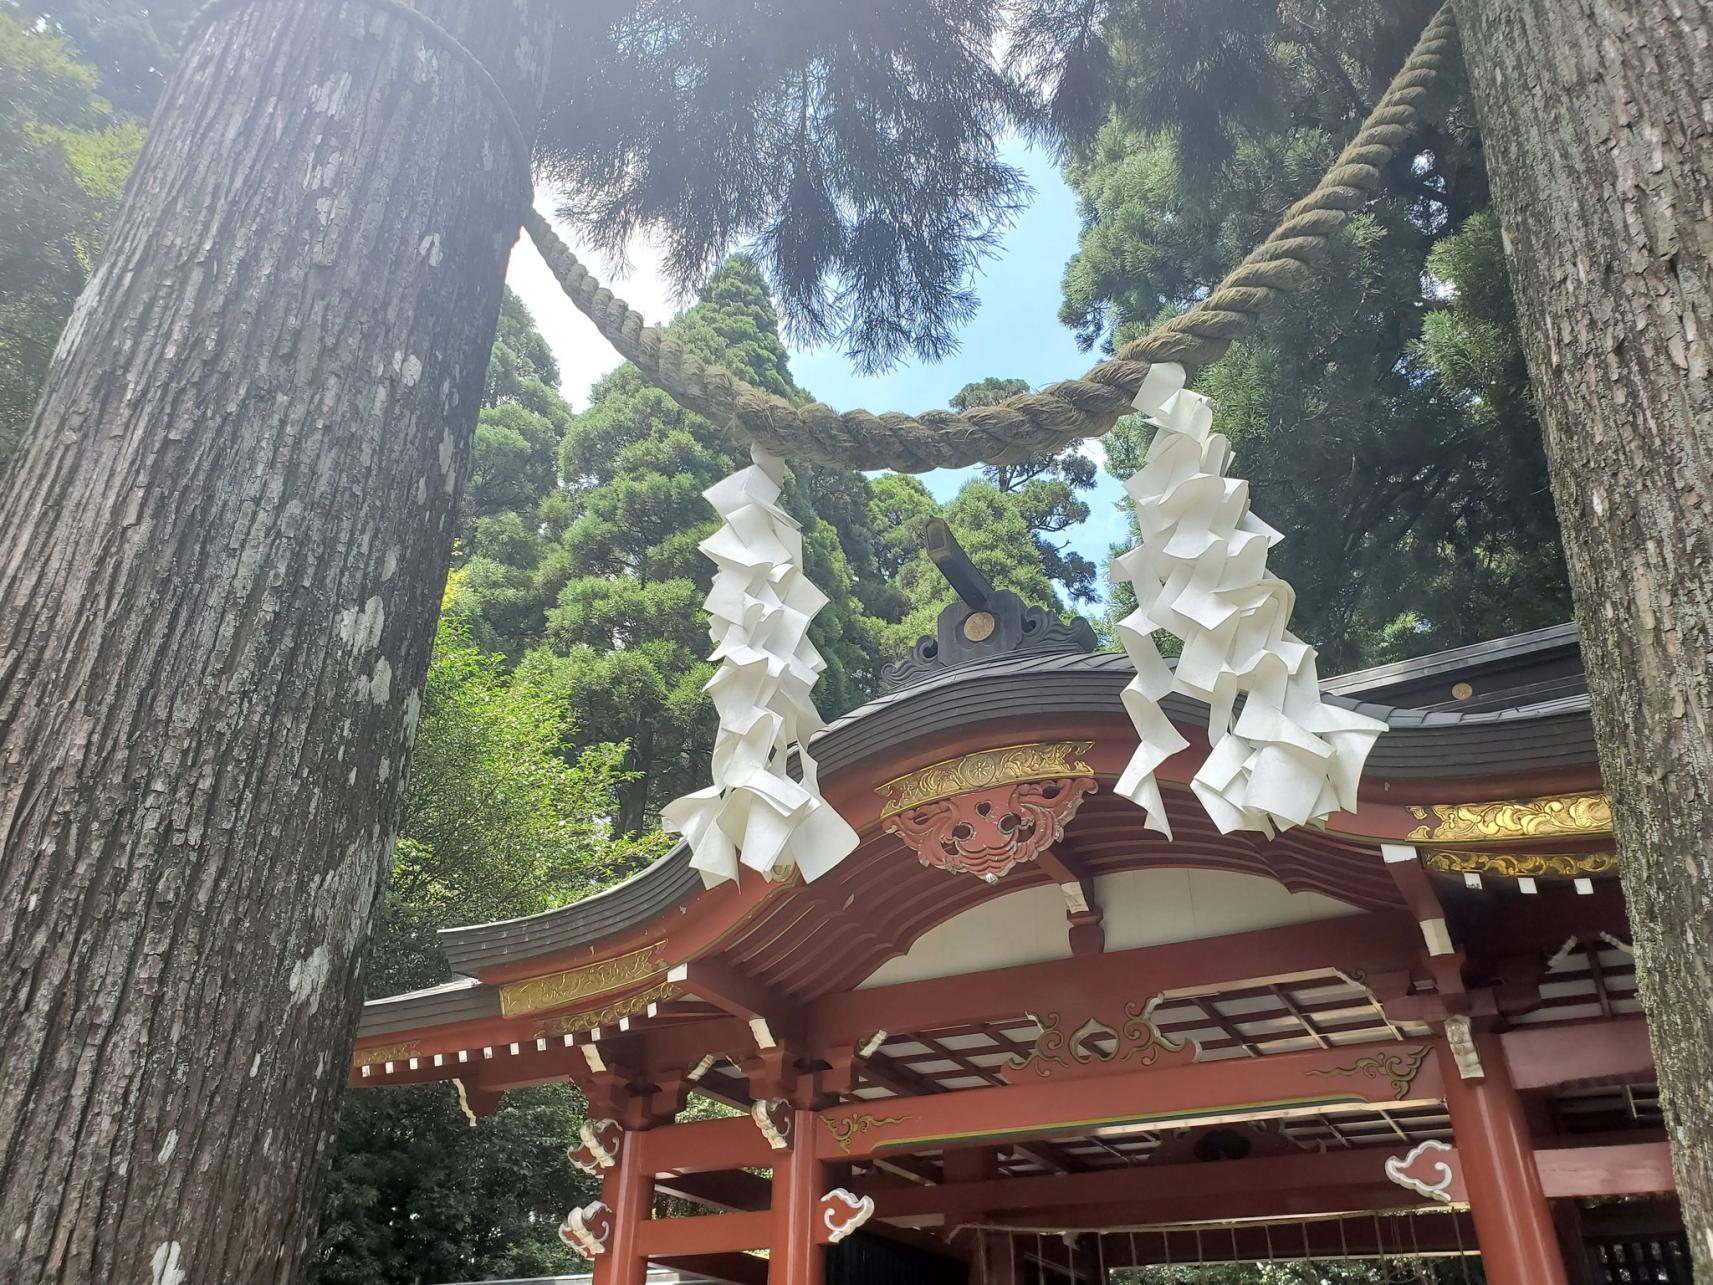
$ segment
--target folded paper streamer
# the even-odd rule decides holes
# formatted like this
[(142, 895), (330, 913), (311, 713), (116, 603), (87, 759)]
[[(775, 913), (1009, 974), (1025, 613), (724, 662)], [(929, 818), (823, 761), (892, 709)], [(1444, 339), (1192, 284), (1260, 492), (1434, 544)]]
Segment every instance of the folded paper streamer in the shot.
[[(810, 623), (828, 600), (802, 572), (802, 538), (798, 524), (778, 504), (784, 477), (784, 461), (752, 447), (753, 465), (724, 479), (703, 493), (722, 518), (722, 526), (699, 546), (718, 568), (707, 600), (716, 672), (706, 685), (720, 720), (712, 758), (712, 785), (676, 799), (661, 811), (664, 829), (683, 834), (693, 850), (691, 863), (709, 887), (738, 879), (741, 865), (774, 879), (786, 879), (795, 867), (811, 880), (831, 869), (857, 846), (858, 835), (821, 796), (807, 741), (822, 725), (811, 692), (826, 663), (806, 634)], [(799, 781), (787, 775), (787, 758), (794, 747), (802, 769)]]
[[(1385, 724), (1322, 701), (1314, 650), (1286, 629), (1295, 598), (1290, 585), (1267, 572), (1267, 551), (1283, 537), (1249, 512), (1248, 482), (1225, 476), (1233, 457), (1228, 439), (1211, 431), (1212, 402), (1183, 386), (1186, 372), (1176, 363), (1154, 364), (1133, 403), (1158, 429), (1141, 468), (1126, 481), (1141, 532), (1141, 544), (1112, 561), (1111, 580), (1133, 585), (1138, 606), (1117, 628), (1137, 673), (1121, 696), (1141, 741), (1115, 789), (1145, 809), (1147, 827), (1172, 836), (1155, 771), (1162, 762), (1187, 746), (1158, 704), (1172, 690), (1208, 703), (1210, 753), (1190, 785), (1221, 832), (1280, 829), (1322, 821), (1336, 809), (1354, 809), (1363, 763)], [(1151, 637), (1162, 628), (1184, 642), (1175, 671), (1166, 666)], [(1232, 718), (1239, 694), (1244, 696), (1241, 712)]]

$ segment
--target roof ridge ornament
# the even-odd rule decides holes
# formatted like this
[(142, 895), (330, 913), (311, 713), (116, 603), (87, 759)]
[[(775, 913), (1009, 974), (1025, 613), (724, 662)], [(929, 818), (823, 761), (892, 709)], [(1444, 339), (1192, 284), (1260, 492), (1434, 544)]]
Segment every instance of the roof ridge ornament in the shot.
[(1014, 592), (996, 588), (965, 552), (943, 518), (933, 518), (924, 526), (924, 544), (931, 560), (959, 596), (940, 611), (934, 634), (920, 637), (907, 657), (886, 669), (882, 685), (887, 692), (902, 690), (948, 670), (1015, 653), (1094, 653), (1098, 644), (1092, 624), (1079, 617), (1068, 623), (1050, 608), (1026, 603)]

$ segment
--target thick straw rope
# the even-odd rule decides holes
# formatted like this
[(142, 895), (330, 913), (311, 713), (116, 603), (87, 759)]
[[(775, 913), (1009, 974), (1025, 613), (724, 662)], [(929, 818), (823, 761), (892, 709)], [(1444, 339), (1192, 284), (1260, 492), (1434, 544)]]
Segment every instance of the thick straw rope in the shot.
[(1315, 188), (1290, 208), (1274, 231), (1204, 299), (1077, 378), (967, 412), (929, 411), (916, 415), (837, 410), (820, 403), (792, 404), (694, 356), (601, 285), (533, 208), (525, 214), (525, 226), (566, 293), (619, 352), (682, 405), (718, 423), (734, 438), (796, 462), (912, 472), (982, 463), (1012, 463), (1060, 450), (1082, 438), (1102, 435), (1125, 415), (1153, 362), (1176, 362), (1191, 372), (1220, 358), (1282, 291), (1304, 288), (1314, 280), (1313, 263), (1333, 235), (1381, 184), (1381, 169), (1413, 131), (1432, 83), (1453, 55), (1454, 21), (1449, 4), (1425, 27), (1412, 53), (1350, 144)]

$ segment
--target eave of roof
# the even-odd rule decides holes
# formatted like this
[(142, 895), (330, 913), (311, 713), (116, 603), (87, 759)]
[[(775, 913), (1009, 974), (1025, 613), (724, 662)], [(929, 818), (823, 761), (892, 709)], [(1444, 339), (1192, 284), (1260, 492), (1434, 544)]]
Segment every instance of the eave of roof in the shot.
[(1321, 689), (1328, 694), (1352, 696), (1373, 693), (1458, 672), (1518, 661), (1533, 656), (1577, 647), (1578, 631), (1575, 623), (1564, 623), (1414, 658), (1351, 672), (1323, 680)]
[[(1127, 657), (1119, 653), (1008, 657), (955, 670), (867, 703), (830, 724), (812, 743), (824, 777), (927, 732), (1017, 719), (1020, 710), (1041, 707), (1049, 683), (1053, 711), (1063, 714), (1110, 714), (1119, 707), (1119, 693), (1135, 672)], [(1596, 756), (1585, 694), (1519, 708), (1467, 713), (1393, 708), (1330, 694), (1329, 701), (1385, 721), (1390, 729), (1369, 756), (1368, 775), (1396, 779), (1466, 778), (1549, 770), (1593, 763)], [(519, 919), (440, 930), (441, 946), (455, 972), (471, 973), (505, 960), (582, 948), (644, 923), (689, 899), (702, 885), (682, 844), (621, 884), (564, 907)], [(1206, 726), (1208, 707), (1187, 697), (1169, 696), (1163, 705), (1179, 724)]]

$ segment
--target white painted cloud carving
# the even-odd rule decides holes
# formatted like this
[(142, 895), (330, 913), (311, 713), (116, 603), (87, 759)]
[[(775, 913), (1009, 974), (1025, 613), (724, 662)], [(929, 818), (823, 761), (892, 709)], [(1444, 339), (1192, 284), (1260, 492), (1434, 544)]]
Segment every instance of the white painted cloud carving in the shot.
[[(1121, 622), (1117, 632), (1138, 673), (1122, 695), (1141, 742), (1115, 789), (1145, 809), (1147, 826), (1170, 837), (1171, 832), (1155, 772), (1168, 757), (1188, 747), (1158, 703), (1171, 691), (1199, 698), (1210, 706), (1210, 752), (1191, 782), (1193, 790), (1220, 831), (1251, 830), (1266, 832), (1322, 821), (1335, 810), (1354, 810), (1363, 763), (1385, 724), (1322, 701), (1314, 650), (1287, 630), (1295, 591), (1267, 570), (1267, 551), (1283, 537), (1249, 511), (1248, 482), (1225, 476), (1233, 458), (1229, 440), (1211, 430), (1213, 403), (1187, 388), (1182, 366), (1156, 363), (1135, 398), (1135, 405), (1158, 429), (1141, 468), (1125, 483), (1137, 515), (1142, 543), (1112, 561), (1112, 580), (1133, 585), (1138, 607)], [(1184, 642), (1176, 669), (1168, 669), (1151, 637), (1162, 628)]]
[[(716, 672), (706, 685), (720, 719), (712, 760), (712, 785), (672, 801), (661, 813), (665, 829), (683, 834), (693, 850), (691, 863), (709, 887), (738, 879), (742, 865), (773, 879), (787, 879), (795, 868), (810, 881), (834, 867), (857, 846), (858, 835), (822, 797), (806, 742), (823, 726), (811, 692), (826, 663), (806, 634), (810, 623), (828, 600), (802, 572), (802, 536), (798, 525), (778, 503), (784, 479), (784, 461), (752, 447), (752, 464), (709, 488), (704, 495), (723, 520), (719, 529), (699, 546), (718, 568), (707, 601)], [(792, 748), (800, 755), (801, 779), (793, 780), (785, 769)]]

